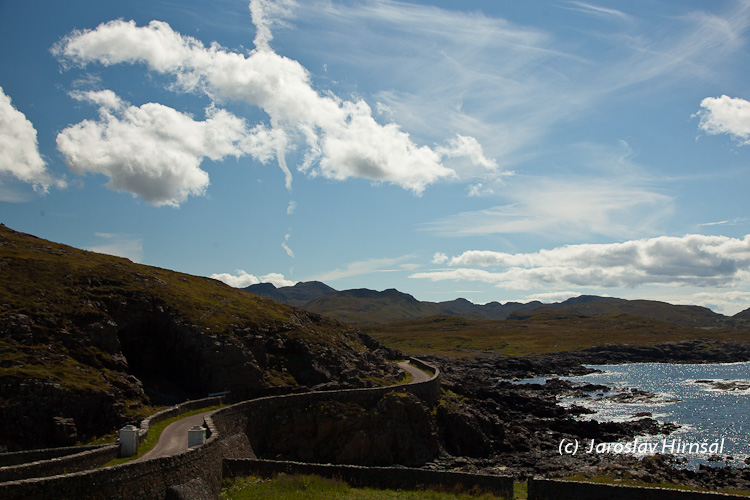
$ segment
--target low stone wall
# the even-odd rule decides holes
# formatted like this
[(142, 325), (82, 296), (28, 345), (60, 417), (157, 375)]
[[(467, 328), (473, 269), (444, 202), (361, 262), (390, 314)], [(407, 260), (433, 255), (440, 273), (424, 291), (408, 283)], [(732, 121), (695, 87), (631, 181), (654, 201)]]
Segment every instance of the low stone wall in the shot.
[(0, 453), (0, 467), (4, 467), (46, 460), (74, 454), (99, 448), (103, 445), (90, 445), (88, 446), (75, 446), (51, 448), (30, 450), (6, 453)]
[(478, 490), (513, 499), (513, 478), (509, 477), (420, 469), (413, 469), (401, 467), (369, 467), (346, 465), (321, 464), (281, 461), (242, 459), (226, 459), (224, 463), (224, 477), (255, 475), (267, 477), (282, 473), (289, 474), (312, 474), (324, 477), (340, 479), (353, 486), (394, 489), (417, 490), (431, 487), (446, 491), (466, 492)]
[(7, 500), (49, 499), (62, 500), (164, 500), (170, 498), (181, 500), (218, 498), (221, 486), (222, 470), (221, 449), (215, 435), (204, 445), (184, 452), (177, 455), (70, 474), (0, 483), (0, 498)]
[(99, 467), (107, 463), (117, 457), (119, 452), (119, 445), (115, 444), (106, 445), (79, 447), (77, 453), (70, 453), (63, 456), (3, 467), (0, 467), (0, 483), (30, 478), (36, 478), (81, 471)]
[(642, 500), (702, 500), (740, 498), (748, 499), (748, 496), (732, 495), (710, 492), (702, 492), (661, 488), (655, 488), (628, 486), (547, 479), (535, 479), (528, 480), (528, 500), (578, 500), (582, 499), (593, 500), (631, 500), (635, 499)]

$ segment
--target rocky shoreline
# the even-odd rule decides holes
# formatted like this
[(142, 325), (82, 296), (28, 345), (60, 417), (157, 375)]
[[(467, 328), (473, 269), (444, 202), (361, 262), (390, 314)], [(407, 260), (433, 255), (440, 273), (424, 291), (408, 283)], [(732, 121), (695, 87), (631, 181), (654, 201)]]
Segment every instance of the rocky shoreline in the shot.
[[(442, 450), (440, 457), (424, 466), (432, 469), (512, 475), (519, 479), (536, 476), (553, 477), (606, 475), (650, 483), (669, 482), (711, 489), (725, 488), (750, 490), (750, 469), (726, 466), (700, 467), (698, 471), (679, 468), (678, 458), (668, 454), (637, 458), (632, 454), (578, 453), (574, 456), (561, 452), (562, 444), (577, 443), (582, 447), (594, 443), (631, 442), (637, 436), (649, 435), (661, 440), (679, 427), (672, 423), (659, 423), (647, 412), (636, 414), (628, 422), (599, 422), (585, 417), (590, 410), (577, 406), (564, 407), (557, 402), (558, 397), (592, 395), (648, 402), (654, 395), (636, 388), (614, 395), (607, 395), (608, 387), (590, 384), (576, 384), (554, 377), (543, 384), (515, 384), (507, 380), (546, 376), (574, 376), (593, 372), (583, 364), (617, 364), (635, 362), (708, 363), (750, 361), (750, 345), (692, 341), (648, 347), (610, 346), (593, 348), (582, 351), (518, 357), (491, 355), (462, 360), (434, 357), (427, 360), (439, 366), (443, 374), (444, 397), (437, 409), (436, 418)], [(734, 464), (741, 464), (746, 457), (731, 457)], [(724, 464), (725, 457), (713, 457)]]

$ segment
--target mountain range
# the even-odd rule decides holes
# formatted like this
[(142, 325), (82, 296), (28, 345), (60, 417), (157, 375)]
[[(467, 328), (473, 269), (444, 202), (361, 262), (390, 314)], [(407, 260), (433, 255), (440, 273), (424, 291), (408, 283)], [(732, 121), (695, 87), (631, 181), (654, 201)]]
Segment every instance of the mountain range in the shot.
[(619, 298), (588, 295), (574, 297), (558, 303), (545, 304), (540, 301), (475, 304), (463, 298), (441, 302), (420, 301), (408, 294), (392, 289), (377, 291), (364, 288), (338, 291), (322, 282), (312, 281), (279, 288), (269, 283), (262, 283), (243, 288), (248, 292), (358, 326), (375, 325), (421, 319), (439, 315), (456, 316), (473, 320), (518, 320), (530, 317), (542, 311), (553, 311), (561, 315), (574, 315), (591, 317), (624, 314), (660, 321), (686, 327), (709, 328), (742, 324), (750, 321), (750, 308), (732, 316), (719, 314), (705, 307), (693, 305), (675, 305), (664, 302), (649, 300), (628, 300)]

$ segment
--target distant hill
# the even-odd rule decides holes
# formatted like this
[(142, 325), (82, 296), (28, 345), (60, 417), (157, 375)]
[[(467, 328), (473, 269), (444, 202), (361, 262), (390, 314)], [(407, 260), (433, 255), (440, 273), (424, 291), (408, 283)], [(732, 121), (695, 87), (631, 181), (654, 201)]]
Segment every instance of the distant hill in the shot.
[(320, 297), (302, 306), (306, 310), (341, 320), (355, 325), (388, 323), (394, 321), (422, 318), (442, 313), (440, 307), (436, 304), (428, 302), (422, 302), (409, 295), (394, 289), (390, 289), (380, 292), (367, 289), (355, 289), (338, 292)]
[[(616, 298), (584, 295), (572, 298), (560, 303), (541, 305), (535, 312), (546, 310), (553, 310), (562, 314), (586, 316), (603, 316), (617, 314), (626, 314), (687, 327), (715, 327), (724, 326), (728, 320), (726, 316), (716, 313), (705, 307), (690, 305), (674, 305), (659, 301), (645, 300), (628, 300)], [(533, 313), (515, 312), (508, 319), (522, 319), (530, 317)]]
[(276, 288), (272, 283), (262, 283), (249, 286), (243, 289), (260, 296), (285, 304), (300, 307), (317, 298), (336, 293), (335, 289), (319, 281), (312, 281), (308, 282), (300, 282), (292, 286)]
[(728, 326), (740, 320), (750, 320), (750, 309), (729, 318), (704, 307), (689, 305), (674, 305), (659, 301), (645, 300), (629, 300), (617, 298), (586, 295), (571, 298), (559, 303), (544, 304), (538, 301), (526, 303), (510, 302), (506, 303), (492, 302), (482, 305), (473, 303), (463, 298), (441, 302), (420, 301), (410, 295), (391, 288), (382, 292), (366, 289), (338, 291), (321, 282), (301, 282), (292, 287), (277, 288), (267, 283), (249, 286), (245, 289), (258, 295), (356, 325), (372, 325), (420, 319), (438, 315), (456, 316), (473, 320), (486, 320), (525, 319), (545, 310), (553, 310), (565, 316), (602, 316), (623, 314), (686, 327), (709, 328)]
[(451, 315), (474, 319), (506, 319), (513, 311), (528, 311), (544, 305), (537, 301), (526, 303), (509, 302), (505, 304), (494, 302), (482, 305), (475, 304), (463, 298), (438, 303), (417, 300), (412, 296), (394, 289), (379, 291), (367, 289), (358, 289), (339, 291), (321, 282), (299, 282), (293, 286), (275, 288), (274, 284), (264, 283), (249, 286), (243, 289), (263, 297), (337, 319), (354, 325), (379, 324), (405, 320), (424, 318), (435, 315)]
[(533, 301), (526, 303), (512, 302), (508, 302), (504, 304), (494, 301), (481, 305), (475, 304), (463, 298), (459, 298), (452, 301), (446, 301), (437, 303), (441, 309), (441, 314), (455, 315), (470, 319), (479, 319), (498, 320), (505, 319), (512, 313), (516, 311), (529, 311), (544, 305), (538, 301)]
[(732, 319), (737, 320), (746, 321), (750, 321), (750, 308), (748, 308), (732, 316)]

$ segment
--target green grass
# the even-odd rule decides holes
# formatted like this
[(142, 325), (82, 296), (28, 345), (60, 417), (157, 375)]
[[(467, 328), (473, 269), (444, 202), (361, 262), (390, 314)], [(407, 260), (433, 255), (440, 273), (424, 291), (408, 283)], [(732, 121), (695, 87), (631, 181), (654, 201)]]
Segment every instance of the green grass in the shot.
[(479, 356), (490, 353), (513, 355), (537, 354), (576, 350), (609, 344), (645, 346), (689, 340), (704, 339), (708, 341), (750, 342), (750, 334), (747, 330), (715, 329), (708, 331), (704, 329), (687, 327), (624, 314), (588, 317), (541, 312), (521, 320), (469, 320), (457, 317), (441, 316), (370, 327), (366, 332), (385, 345), (411, 355), (440, 355), (458, 358)]
[(750, 491), (744, 490), (734, 490), (726, 489), (710, 490), (681, 484), (662, 482), (646, 482), (626, 475), (622, 477), (616, 477), (604, 475), (602, 476), (590, 476), (581, 474), (566, 477), (565, 480), (615, 485), (660, 488), (693, 491), (708, 491), (746, 496), (750, 496)]
[(217, 410), (227, 405), (217, 405), (208, 407), (196, 409), (158, 422), (150, 426), (148, 434), (146, 438), (140, 445), (138, 449), (138, 454), (130, 457), (125, 457), (117, 458), (107, 463), (102, 467), (107, 467), (122, 464), (141, 457), (153, 449), (157, 443), (162, 433), (166, 427), (175, 422), (187, 417), (208, 411)]
[(259, 498), (271, 498), (279, 500), (327, 500), (331, 499), (376, 500), (463, 500), (473, 499), (488, 500), (502, 498), (488, 494), (480, 494), (445, 492), (430, 490), (407, 491), (403, 490), (384, 490), (368, 488), (357, 488), (351, 487), (344, 482), (310, 475), (281, 475), (274, 479), (266, 480), (255, 477), (240, 478), (233, 481), (226, 481), (220, 497), (223, 500), (247, 500)]

